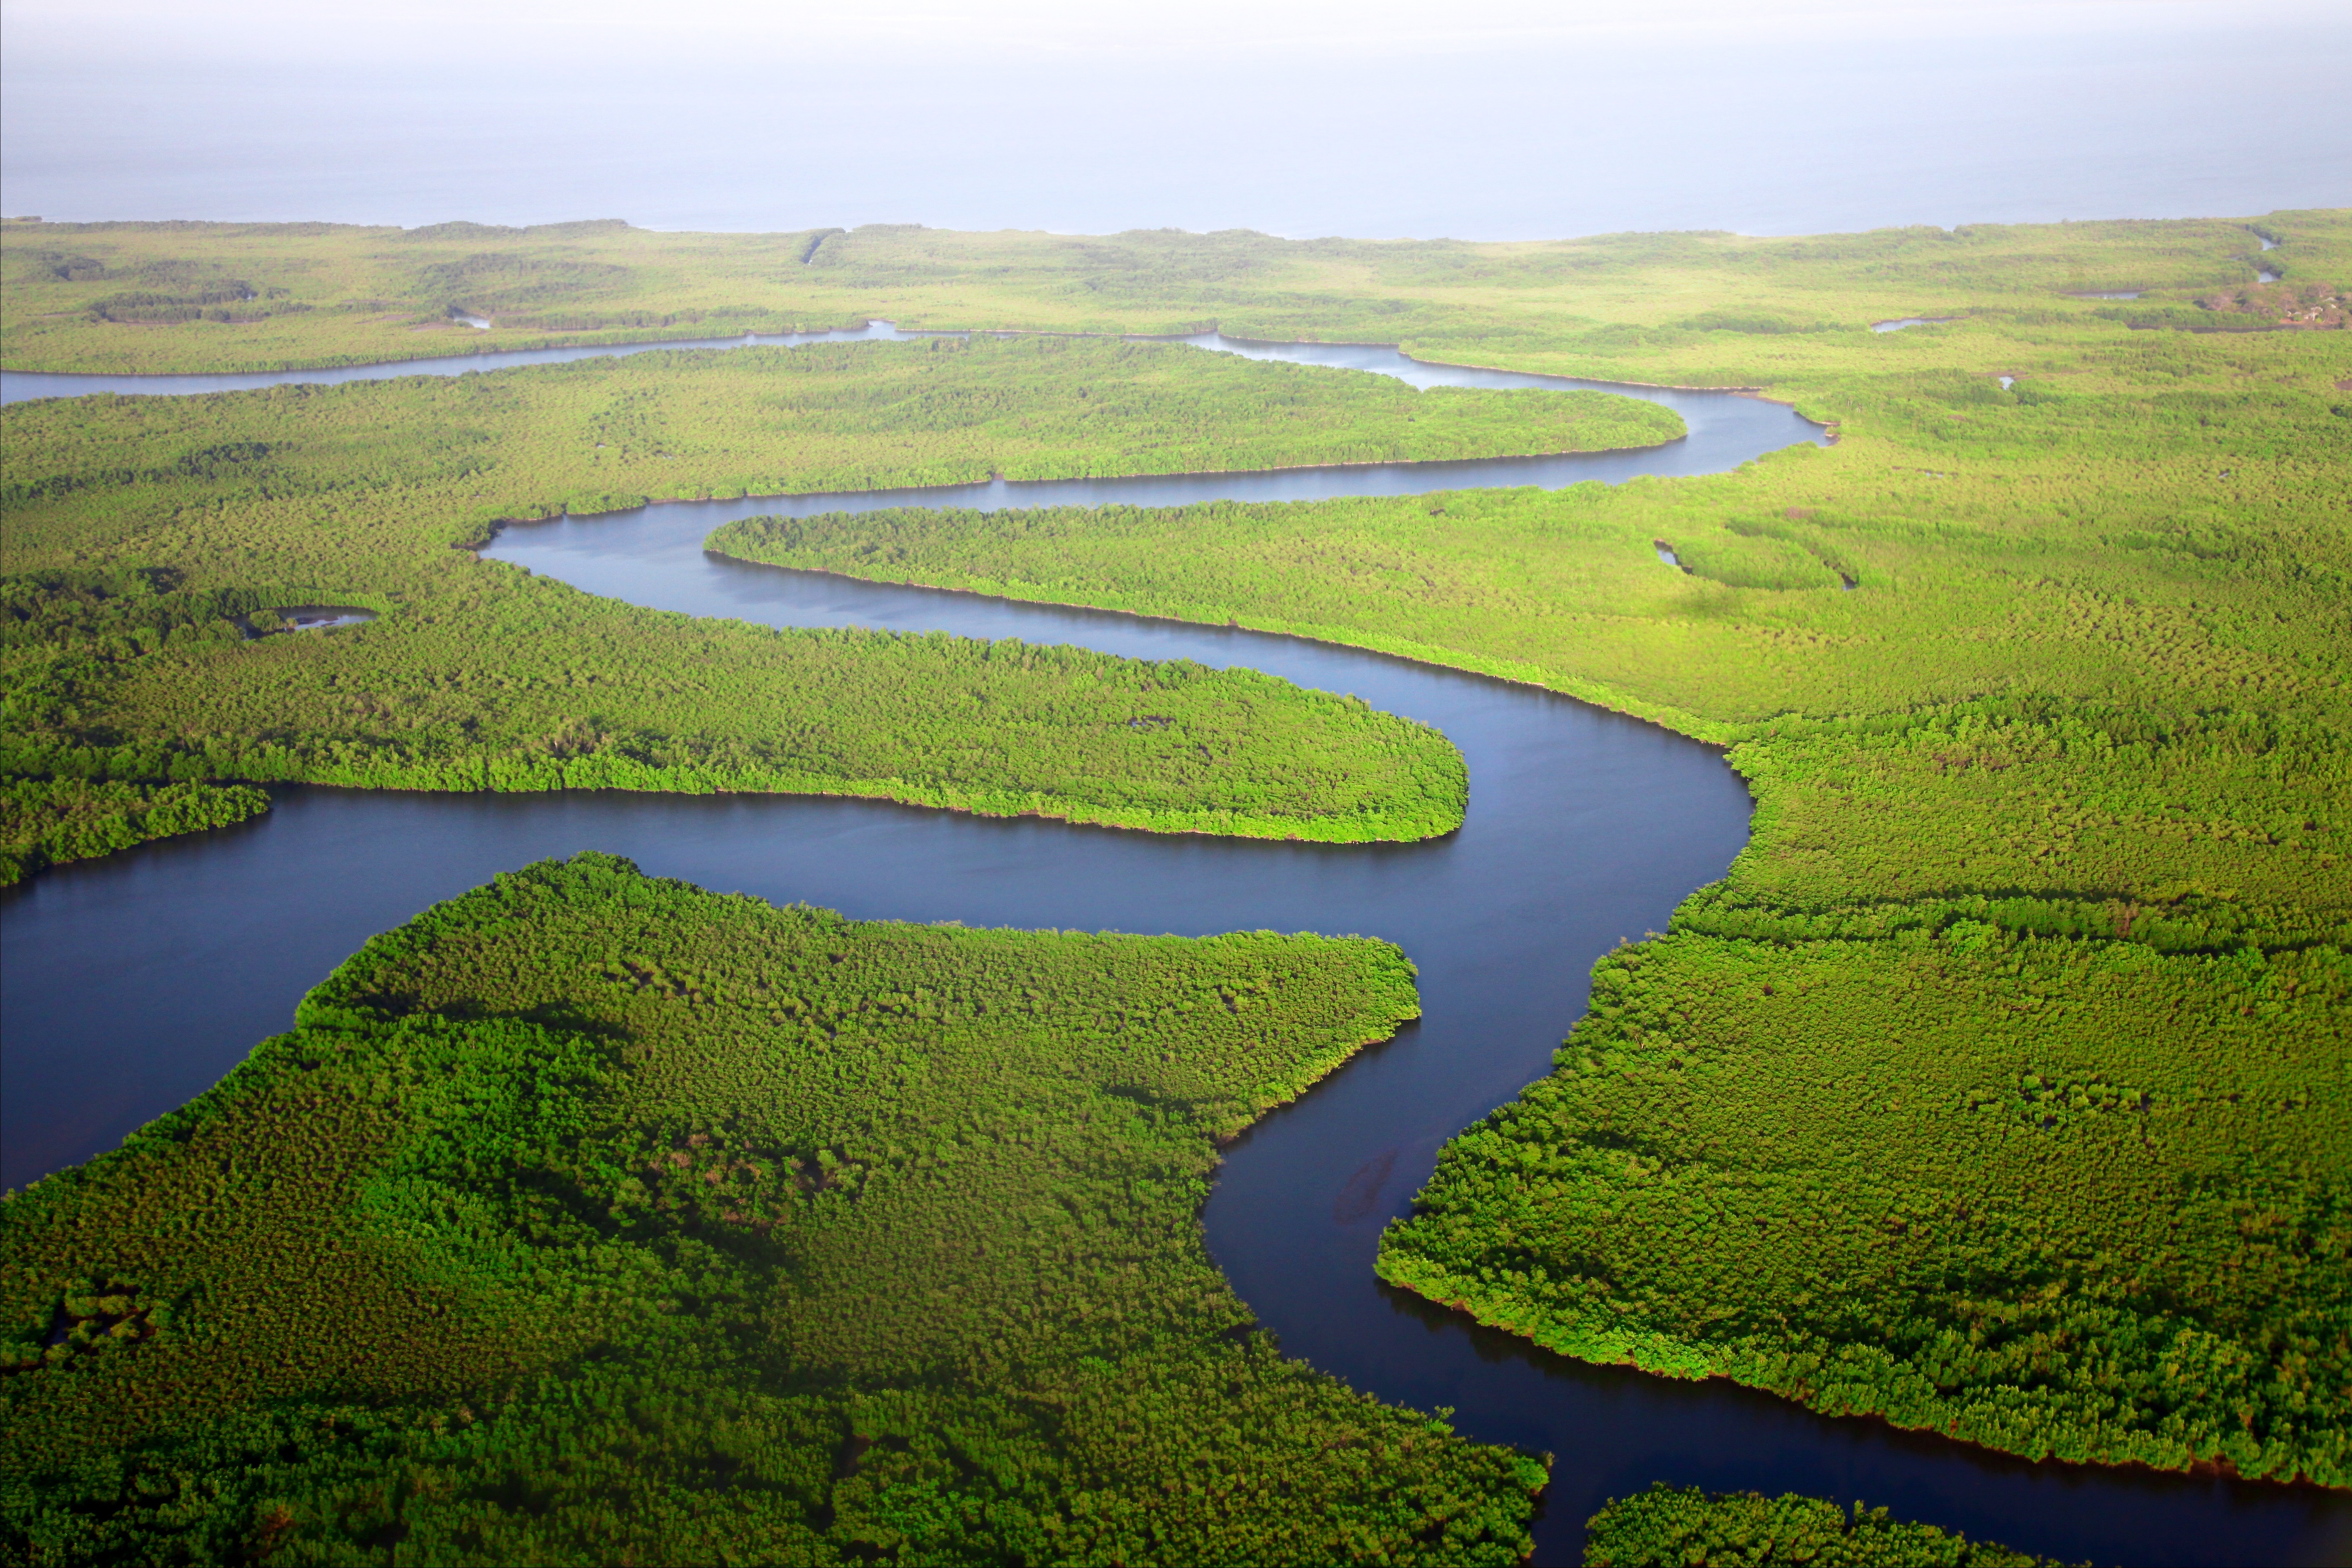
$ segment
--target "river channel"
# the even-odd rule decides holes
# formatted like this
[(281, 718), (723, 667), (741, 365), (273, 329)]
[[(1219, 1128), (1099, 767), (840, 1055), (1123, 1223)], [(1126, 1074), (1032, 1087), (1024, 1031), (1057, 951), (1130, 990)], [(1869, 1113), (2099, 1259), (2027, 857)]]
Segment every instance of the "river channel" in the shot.
[[(290, 788), (257, 821), (44, 873), (0, 900), (0, 1123), (8, 1185), (91, 1154), (218, 1079), (258, 1037), (287, 1026), (298, 996), (375, 932), (515, 865), (591, 848), (630, 856), (647, 872), (872, 918), (1192, 934), (1259, 928), (1376, 934), (1400, 942), (1419, 966), (1425, 1017), (1258, 1126), (1231, 1149), (1204, 1215), (1212, 1253), (1285, 1350), (1386, 1399), (1454, 1410), (1458, 1430), (1558, 1455), (1536, 1561), (1575, 1563), (1584, 1519), (1604, 1500), (1657, 1481), (1825, 1494), (2069, 1559), (2156, 1563), (2328, 1562), (2352, 1540), (2352, 1500), (2314, 1489), (2021, 1461), (1865, 1421), (1831, 1419), (1724, 1383), (1686, 1384), (1560, 1359), (1377, 1283), (1370, 1268), (1381, 1225), (1408, 1209), (1446, 1139), (1547, 1070), (1550, 1051), (1584, 1007), (1590, 965), (1615, 942), (1663, 927), (1681, 897), (1721, 874), (1747, 838), (1748, 797), (1717, 753), (1663, 730), (1528, 688), (1297, 638), (875, 584), (728, 561), (700, 550), (709, 531), (730, 518), (917, 503), (1003, 506), (1308, 499), (1717, 471), (1820, 432), (1783, 406), (1727, 394), (1613, 387), (1675, 405), (1692, 433), (1658, 449), (1565, 458), (1040, 483), (682, 504), (508, 528), (485, 553), (596, 593), (651, 606), (785, 626), (864, 626), (1076, 644), (1121, 655), (1247, 665), (1438, 725), (1464, 752), (1473, 784), (1464, 827), (1415, 846), (1322, 847), (1131, 833), (824, 798), (634, 795), (442, 795)], [(1384, 347), (1236, 343), (1200, 338), (1200, 346), (1400, 374), (1420, 385), (1595, 385), (1416, 363)], [(113, 377), (75, 390), (212, 390)]]

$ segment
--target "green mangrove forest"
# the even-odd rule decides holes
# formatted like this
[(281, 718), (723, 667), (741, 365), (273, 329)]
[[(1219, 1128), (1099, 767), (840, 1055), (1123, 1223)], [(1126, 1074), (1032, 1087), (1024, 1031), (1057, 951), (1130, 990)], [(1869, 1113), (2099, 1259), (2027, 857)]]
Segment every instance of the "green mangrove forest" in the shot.
[(102, 1157), (40, 1183), (0, 1206), (0, 1519), (26, 1561), (58, 1562), (362, 1561), (390, 1547), (418, 1562), (988, 1561), (1516, 1562), (1546, 1465), (1362, 1395), (1277, 1353), (1208, 1260), (1197, 1218), (1217, 1144), (1418, 1013), (1412, 964), (1385, 942), (1260, 933), (1189, 940), (867, 923), (643, 877), (625, 860), (592, 854), (518, 870), (369, 942), (217, 1087)]
[[(950, 340), (639, 356), (473, 374), (167, 398), (101, 396), (11, 406), (0, 584), (0, 769), (17, 780), (214, 785), (301, 782), (421, 789), (607, 788), (827, 793), (1133, 827), (1346, 842), (1425, 837), (1458, 825), (1466, 786), (1458, 753), (1433, 731), (1255, 674), (966, 639), (751, 628), (618, 605), (468, 556), (503, 521), (612, 510), (657, 500), (1035, 477), (1433, 458), (1653, 444), (1682, 434), (1671, 412), (1607, 394), (1416, 392), (1387, 378), (1237, 360), (1161, 345)], [(20, 868), (220, 818), (246, 795), (152, 807), (56, 793), (5, 795), (10, 862)], [(254, 617), (304, 602), (365, 606), (378, 621), (324, 632), (268, 631)]]
[[(1556, 1074), (1450, 1147), (1418, 1213), (1387, 1237), (1381, 1277), (1568, 1353), (1684, 1376), (1728, 1375), (1836, 1414), (1870, 1415), (2021, 1454), (2350, 1484), (2352, 1100), (2343, 1078), (2352, 906), (2352, 614), (2345, 500), (2352, 487), (2352, 342), (2336, 331), (2161, 332), (2035, 310), (1969, 317), (1932, 353), (1860, 332), (1834, 368), (1775, 383), (1840, 434), (1717, 477), (1309, 504), (745, 520), (710, 545), (751, 559), (1308, 635), (1540, 683), (1723, 743), (1759, 801), (1753, 839), (1726, 881), (1686, 902), (1669, 932), (1610, 960)], [(1707, 329), (1772, 345), (1814, 334)]]
[(1589, 1568), (2061, 1568), (2054, 1561), (1892, 1517), (1887, 1510), (1855, 1505), (1851, 1512), (1835, 1503), (1790, 1493), (1771, 1500), (1754, 1493), (1715, 1494), (1659, 1485), (1642, 1494), (1613, 1500), (1589, 1522), (1584, 1560)]
[[(1423, 358), (1622, 381), (1757, 389), (1836, 431), (1722, 475), (1389, 499), (995, 513), (924, 509), (731, 523), (710, 548), (787, 566), (1301, 635), (1544, 686), (1720, 745), (1756, 798), (1752, 839), (1725, 879), (1606, 958), (1551, 1073), (1458, 1138), (1380, 1251), (1381, 1278), (1568, 1355), (1751, 1387), (2017, 1456), (2352, 1487), (2352, 215), (1897, 230), (1847, 236), (1620, 235), (1545, 244), (1289, 241), (1248, 233), (667, 235), (611, 225), (0, 225), (0, 353), (12, 369), (255, 370), (528, 346), (844, 325), (1393, 342)], [(1214, 1143), (1412, 1014), (1410, 965), (1379, 942), (1250, 935), (1195, 942), (872, 926), (659, 884), (594, 858), (513, 875), (371, 945), (218, 1089), (125, 1146), (0, 1205), (8, 1312), (6, 1527), (50, 1560), (212, 1558), (248, 1550), (567, 1561), (665, 1559), (1508, 1562), (1521, 1554), (1544, 1466), (1343, 1389), (1255, 1335), (1199, 1240)], [(259, 810), (259, 785), (810, 790), (1139, 827), (1357, 842), (1444, 833), (1467, 798), (1461, 758), (1432, 730), (1258, 675), (955, 638), (767, 630), (616, 605), (471, 555), (499, 522), (690, 496), (1640, 446), (1680, 434), (1654, 407), (1580, 394), (1439, 394), (1150, 345), (1031, 337), (683, 354), (181, 399), (99, 397), (9, 407), (0, 617), (9, 874)], [(2023, 1563), (2023, 1555), (1838, 1502), (1662, 1489), (1614, 1501), (1590, 1527), (1591, 1562)], [(295, 603), (369, 607), (367, 626), (270, 633), (256, 614)]]
[[(1833, 368), (1853, 352), (1915, 364), (1946, 357), (1914, 330), (1864, 349), (1870, 322), (1906, 317), (2013, 318), (2258, 330), (2338, 293), (2352, 220), (2340, 209), (2274, 213), (2261, 218), (1909, 227), (1779, 239), (1716, 233), (1634, 233), (1538, 242), (1287, 240), (1247, 231), (1139, 230), (1110, 236), (956, 232), (891, 224), (772, 234), (665, 233), (609, 220), (525, 226), (448, 223), (414, 228), (323, 224), (0, 221), (0, 360), (14, 369), (74, 372), (247, 371), (383, 362), (564, 343), (647, 342), (845, 327), (879, 317), (910, 329), (1165, 335), (1219, 329), (1239, 337), (1402, 343), (1429, 358), (1680, 384), (1766, 385)], [(2258, 281), (2266, 268), (2282, 279), (2275, 301)], [(2126, 304), (2082, 297), (2103, 291), (2137, 291)]]

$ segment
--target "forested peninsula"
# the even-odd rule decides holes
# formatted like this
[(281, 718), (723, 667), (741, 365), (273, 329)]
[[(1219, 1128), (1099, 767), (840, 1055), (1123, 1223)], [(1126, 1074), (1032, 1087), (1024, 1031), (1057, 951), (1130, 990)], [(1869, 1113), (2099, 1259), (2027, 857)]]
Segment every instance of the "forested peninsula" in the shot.
[(2055, 1561), (1893, 1517), (1888, 1510), (1856, 1504), (1851, 1511), (1834, 1502), (1792, 1494), (1769, 1499), (1754, 1493), (1714, 1494), (1661, 1485), (1631, 1498), (1614, 1500), (1589, 1522), (1583, 1563), (1591, 1568), (2061, 1568)]
[[(0, 657), (8, 723), (0, 765), (26, 784), (6, 793), (5, 875), (259, 808), (218, 785), (303, 782), (427, 789), (610, 788), (827, 793), (1140, 828), (1336, 841), (1423, 838), (1459, 824), (1466, 787), (1458, 753), (1434, 731), (1259, 675), (1022, 646), (849, 631), (781, 632), (626, 607), (466, 556), (505, 520), (606, 511), (662, 500), (1141, 471), (1444, 458), (1650, 444), (1682, 434), (1671, 412), (1607, 394), (1417, 392), (1391, 380), (1139, 344), (943, 340), (651, 355), (433, 378), (167, 398), (98, 397), (11, 405), (0, 584)], [(348, 605), (377, 612), (373, 624), (307, 633), (273, 625), (278, 605)]]
[(1198, 1221), (1215, 1145), (1418, 1013), (1412, 964), (1385, 942), (1261, 933), (1190, 940), (867, 923), (643, 877), (627, 862), (593, 854), (510, 873), (370, 942), (220, 1085), (124, 1145), (1, 1205), (0, 1519), (31, 1561), (366, 1560), (387, 1546), (428, 1562), (1333, 1561), (1506, 1564), (1519, 1560), (1545, 1464), (1368, 1398), (1276, 1352), (1208, 1259)]

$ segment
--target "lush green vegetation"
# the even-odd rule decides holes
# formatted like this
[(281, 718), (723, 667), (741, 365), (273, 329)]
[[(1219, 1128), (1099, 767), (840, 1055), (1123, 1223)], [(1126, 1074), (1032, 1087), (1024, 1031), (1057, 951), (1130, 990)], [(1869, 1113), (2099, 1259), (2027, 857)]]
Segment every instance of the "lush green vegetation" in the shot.
[[(1531, 246), (1295, 244), (1251, 235), (961, 236), (898, 228), (796, 237), (10, 228), (5, 353), (17, 365), (166, 368), (381, 356), (328, 307), (362, 278), (397, 300), (435, 247), (623, 268), (544, 281), (554, 293), (717, 310), (723, 295), (807, 323), (886, 314), (912, 324), (1393, 340), (1427, 357), (1628, 380), (1757, 386), (1839, 426), (1840, 438), (1707, 479), (1311, 505), (1038, 514), (903, 513), (730, 530), (728, 549), (793, 564), (1304, 633), (1549, 685), (1722, 742), (1759, 798), (1754, 837), (1727, 882), (1685, 904), (1669, 935), (1615, 957), (1558, 1072), (1449, 1151), (1418, 1215), (1389, 1237), (1383, 1273), (1569, 1349), (1686, 1374), (1729, 1373), (1832, 1411), (1877, 1414), (2027, 1454), (2206, 1464), (2344, 1485), (2352, 1358), (2352, 1156), (2343, 1026), (2352, 866), (2352, 335), (2327, 327), (2352, 267), (2352, 213), (2228, 221), (1928, 229), (1785, 240), (1640, 235)], [(88, 307), (138, 267), (189, 257), (313, 308), (252, 324), (100, 322)], [(26, 263), (32, 241), (126, 275)], [(299, 599), (373, 604), (323, 572)], [(2280, 286), (2255, 284), (2253, 231), (2273, 240)], [(1865, 323), (1906, 315), (1955, 319), (1886, 335)]]
[[(1615, 963), (1557, 1075), (1449, 1151), (1417, 1216), (1387, 1240), (1384, 1277), (1572, 1352), (1687, 1375), (1728, 1374), (1837, 1413), (1870, 1413), (2016, 1451), (2351, 1482), (2352, 1093), (2346, 1089), (2344, 952), (2352, 937), (2352, 545), (2342, 500), (2352, 489), (2352, 340), (2334, 332), (2147, 333), (2095, 315), (2011, 316), (1850, 342), (1843, 363), (1772, 384), (1842, 431), (1833, 448), (1797, 447), (1717, 478), (1295, 505), (992, 514), (925, 511), (732, 525), (713, 545), (761, 560), (1305, 634), (1543, 683), (1725, 743), (1759, 798), (1754, 839), (1727, 882), (1685, 905), (1671, 934)], [(1627, 372), (1667, 380), (1683, 342)], [(1640, 1005), (1618, 1012), (1615, 985), (1638, 972)], [(1807, 334), (1753, 334), (1777, 355)]]
[[(780, 632), (619, 606), (461, 554), (506, 519), (606, 510), (668, 498), (1179, 468), (1231, 457), (1250, 466), (1547, 449), (1670, 439), (1680, 422), (1633, 399), (1413, 392), (1392, 382), (1147, 345), (982, 341), (650, 355), (474, 375), (168, 399), (59, 400), (11, 406), (0, 629), (9, 719), (5, 763), (18, 775), (153, 782), (305, 781), (410, 788), (776, 790), (874, 795), (992, 814), (1037, 814), (1124, 826), (1341, 841), (1426, 837), (1458, 825), (1465, 786), (1458, 754), (1434, 731), (1254, 673), (1142, 663), (1066, 649), (850, 632)], [(254, 612), (298, 603), (350, 604), (380, 612), (372, 626), (255, 637)]]
[(0, 885), (12, 884), (47, 865), (106, 855), (149, 840), (235, 824), (268, 809), (269, 800), (265, 792), (250, 786), (184, 783), (143, 786), (107, 779), (0, 777)]
[(1178, 345), (1048, 339), (944, 339), (727, 351), (667, 351), (463, 376), (278, 388), (167, 403), (57, 401), (9, 411), (24, 460), (1, 496), (13, 505), (159, 487), (176, 500), (194, 484), (229, 484), (247, 493), (450, 487), (452, 521), (606, 510), (658, 500), (1073, 477), (1454, 458), (1658, 445), (1685, 433), (1678, 416), (1652, 404), (1596, 392), (1415, 390), (1390, 377), (1202, 353)]
[[(893, 225), (761, 236), (656, 233), (609, 222), (511, 228), (454, 223), (405, 231), (341, 225), (0, 224), (0, 359), (13, 368), (87, 371), (228, 370), (369, 362), (566, 342), (642, 341), (837, 326), (879, 317), (922, 328), (1170, 333), (1220, 328), (1241, 336), (1403, 342), (1428, 357), (1520, 365), (1708, 384), (1773, 382), (1870, 353), (1881, 363), (1938, 363), (1932, 347), (1863, 343), (1869, 321), (1917, 315), (2090, 320), (2116, 307), (2077, 294), (2140, 289), (2147, 310), (2179, 310), (2185, 326), (2231, 321), (2196, 301), (2256, 283), (2260, 260), (2290, 284), (2342, 283), (2352, 269), (2352, 224), (2342, 212), (2294, 212), (2257, 219), (1924, 227), (1772, 240), (1722, 234), (1621, 235), (1539, 243), (1284, 240), (1249, 232), (1137, 231), (1110, 237), (958, 233)], [(144, 321), (110, 321), (123, 294), (152, 295)], [(488, 332), (459, 324), (457, 312), (493, 320)], [(2256, 233), (2285, 242), (2261, 254)]]
[(1591, 1568), (1767, 1568), (1781, 1564), (1810, 1564), (1816, 1568), (2038, 1568), (2053, 1561), (1891, 1517), (1887, 1510), (1855, 1506), (1851, 1516), (1836, 1503), (1791, 1493), (1769, 1500), (1754, 1493), (1714, 1494), (1659, 1486), (1642, 1495), (1613, 1500), (1589, 1522), (1584, 1563)]
[(2219, 1457), (2247, 1475), (2352, 1481), (2352, 1247), (2341, 1174), (2352, 1131), (2343, 1059), (2352, 961), (2329, 946), (2164, 955), (2131, 940), (2026, 937), (1983, 919), (1956, 918), (1877, 940), (1758, 942), (1684, 931), (1611, 956), (1556, 1074), (1452, 1144), (1419, 1212), (1386, 1239), (1383, 1276), (1567, 1353), (1685, 1376), (1727, 1374), (1838, 1414), (1870, 1414), (2012, 1451), (2178, 1468)]
[[(1342, 841), (1425, 837), (1457, 826), (1467, 791), (1460, 758), (1436, 732), (1342, 697), (1304, 691), (1256, 672), (1130, 660), (1066, 647), (849, 631), (782, 632), (625, 608), (502, 570), (412, 598), (373, 626), (254, 638), (220, 608), (226, 595), (156, 585), (152, 574), (27, 574), (0, 580), (0, 591), (27, 610), (7, 631), (8, 719), (0, 763), (19, 776), (47, 779), (303, 782), (410, 789), (529, 791), (572, 788), (862, 795), (1001, 816), (1040, 815), (1130, 827)], [(177, 635), (129, 639), (114, 628), (143, 614), (181, 621)]]
[(0, 1306), (8, 1336), (0, 1386), (0, 1510), (15, 1560), (40, 1563), (279, 1560), (484, 1563), (986, 1561), (1511, 1563), (1523, 1554), (1542, 1461), (1457, 1438), (1440, 1421), (1381, 1405), (1278, 1354), (1207, 1258), (1197, 1219), (1216, 1144), (1417, 1013), (1411, 964), (1384, 942), (1259, 933), (1195, 940), (872, 924), (643, 878), (624, 861), (589, 855), (514, 872), (368, 944), (220, 1085), (95, 1162), (47, 1179), (0, 1205)]

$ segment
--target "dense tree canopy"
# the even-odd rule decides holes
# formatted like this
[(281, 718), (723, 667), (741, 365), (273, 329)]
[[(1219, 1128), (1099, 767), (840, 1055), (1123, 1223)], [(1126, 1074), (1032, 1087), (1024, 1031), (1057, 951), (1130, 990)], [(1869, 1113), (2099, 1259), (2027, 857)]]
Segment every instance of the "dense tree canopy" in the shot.
[(1192, 940), (865, 923), (641, 877), (626, 862), (591, 855), (509, 874), (369, 943), (219, 1086), (108, 1154), (0, 1205), (0, 1528), (30, 1561), (367, 1560), (392, 1549), (432, 1562), (1013, 1561), (1511, 1563), (1524, 1554), (1541, 1460), (1467, 1441), (1278, 1355), (1208, 1260), (1197, 1219), (1215, 1144), (1418, 1013), (1411, 964), (1384, 942), (1263, 933)]

